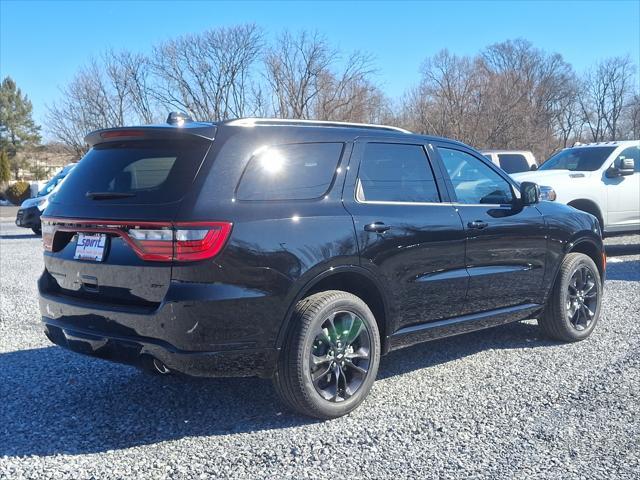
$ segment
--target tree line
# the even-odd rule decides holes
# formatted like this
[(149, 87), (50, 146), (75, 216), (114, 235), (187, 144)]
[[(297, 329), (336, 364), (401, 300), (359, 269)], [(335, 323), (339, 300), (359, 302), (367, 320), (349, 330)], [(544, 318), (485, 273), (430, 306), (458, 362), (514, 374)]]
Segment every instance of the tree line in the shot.
[(541, 160), (557, 149), (579, 141), (600, 141), (640, 137), (640, 93), (634, 64), (628, 56), (602, 59), (580, 74), (557, 53), (545, 52), (523, 39), (510, 40), (491, 45), (471, 56), (459, 56), (445, 49), (425, 60), (420, 68), (420, 81), (399, 99), (390, 98), (379, 83), (374, 57), (361, 51), (344, 52), (335, 48), (328, 39), (317, 33), (285, 31), (270, 42), (261, 28), (253, 24), (244, 24), (176, 37), (154, 45), (147, 54), (129, 51), (108, 51), (88, 62), (62, 90), (60, 99), (47, 107), (45, 129), (79, 157), (85, 152), (84, 135), (91, 130), (125, 125), (163, 122), (168, 111), (179, 110), (189, 113), (196, 120), (213, 121), (250, 116), (393, 124), (420, 133), (452, 137), (479, 148), (515, 148), (532, 150)]

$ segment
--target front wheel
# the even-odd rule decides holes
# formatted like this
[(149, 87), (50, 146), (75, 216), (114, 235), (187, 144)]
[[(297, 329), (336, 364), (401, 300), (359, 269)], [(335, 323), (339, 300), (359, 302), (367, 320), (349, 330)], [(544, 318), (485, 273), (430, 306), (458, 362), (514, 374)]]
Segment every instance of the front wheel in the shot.
[(569, 253), (564, 259), (542, 317), (538, 320), (538, 324), (547, 335), (557, 340), (568, 342), (580, 341), (588, 337), (595, 327), (599, 319), (601, 306), (602, 286), (599, 271), (591, 258), (581, 253)]
[(335, 418), (353, 411), (368, 395), (377, 374), (380, 355), (380, 338), (376, 321), (370, 309), (359, 297), (346, 292), (333, 290), (313, 294), (298, 303), (292, 320), (293, 324), (287, 338), (274, 379), (274, 385), (281, 399), (291, 408), (303, 414), (323, 419)]

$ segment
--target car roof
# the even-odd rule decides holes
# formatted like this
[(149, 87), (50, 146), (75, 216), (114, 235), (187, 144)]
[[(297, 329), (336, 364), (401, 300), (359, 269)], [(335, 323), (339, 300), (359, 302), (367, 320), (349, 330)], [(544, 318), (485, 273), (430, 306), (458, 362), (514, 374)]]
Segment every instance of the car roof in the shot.
[(466, 147), (468, 146), (456, 140), (442, 137), (418, 134), (395, 126), (357, 123), (311, 120), (289, 119), (255, 118), (243, 118), (216, 123), (220, 127), (266, 127), (299, 131), (304, 129), (317, 134), (333, 134), (345, 138), (351, 137), (355, 138), (371, 136), (379, 137), (381, 136), (396, 139), (407, 139), (407, 141), (434, 142), (443, 142)]
[(153, 135), (176, 134), (192, 135), (213, 140), (218, 128), (274, 128), (298, 131), (304, 129), (317, 134), (335, 134), (343, 139), (367, 136), (386, 136), (397, 139), (407, 138), (413, 141), (418, 140), (422, 142), (442, 142), (467, 147), (463, 143), (449, 138), (417, 134), (398, 127), (383, 125), (343, 122), (291, 119), (255, 118), (254, 117), (227, 120), (219, 122), (202, 122), (186, 121), (180, 124), (171, 123), (121, 127), (97, 130), (90, 133), (84, 138), (90, 146), (109, 141), (122, 140), (126, 139), (128, 135), (116, 135), (112, 140), (105, 138), (109, 131), (124, 134), (128, 131), (134, 132), (139, 130), (143, 130)]

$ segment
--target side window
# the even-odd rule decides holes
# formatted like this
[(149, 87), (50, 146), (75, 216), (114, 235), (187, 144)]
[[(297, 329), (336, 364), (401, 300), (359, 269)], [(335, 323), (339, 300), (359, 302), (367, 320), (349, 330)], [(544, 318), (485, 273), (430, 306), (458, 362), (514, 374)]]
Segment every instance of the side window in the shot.
[(530, 170), (529, 165), (526, 159), (523, 155), (519, 154), (500, 154), (498, 155), (500, 166), (505, 172), (509, 173), (513, 173), (522, 172)]
[(259, 150), (252, 156), (241, 178), (236, 191), (236, 199), (241, 200), (305, 200), (319, 198), (325, 195), (332, 183), (343, 148), (343, 143), (307, 143), (270, 146)]
[(357, 200), (362, 201), (411, 202), (440, 202), (437, 186), (428, 159), (422, 146), (416, 145), (373, 143), (368, 143), (364, 148), (364, 152), (358, 174), (358, 183)]
[(632, 158), (634, 161), (634, 168), (635, 172), (640, 172), (640, 146), (633, 146), (627, 148), (620, 153), (617, 158), (615, 162), (619, 159), (626, 158)]
[(513, 198), (510, 184), (497, 173), (474, 156), (458, 150), (438, 147), (439, 152), (452, 183), (459, 203), (470, 204), (502, 204), (511, 203)]

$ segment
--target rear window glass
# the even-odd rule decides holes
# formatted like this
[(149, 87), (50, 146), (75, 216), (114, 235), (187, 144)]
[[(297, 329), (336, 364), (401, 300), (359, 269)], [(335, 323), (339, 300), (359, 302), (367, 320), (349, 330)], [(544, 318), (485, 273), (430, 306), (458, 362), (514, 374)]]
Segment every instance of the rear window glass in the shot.
[(276, 145), (260, 149), (253, 154), (237, 187), (236, 196), (237, 200), (299, 200), (319, 198), (326, 194), (333, 180), (343, 148), (343, 143), (307, 143), (301, 144)]
[(86, 203), (90, 202), (139, 204), (168, 203), (176, 201), (182, 198), (191, 184), (208, 148), (208, 142), (199, 142), (179, 140), (163, 141), (153, 140), (102, 144), (92, 148), (78, 164), (55, 197), (54, 203)]
[(513, 173), (522, 172), (530, 170), (529, 165), (524, 155), (518, 154), (500, 154), (498, 155), (500, 166), (506, 173)]

